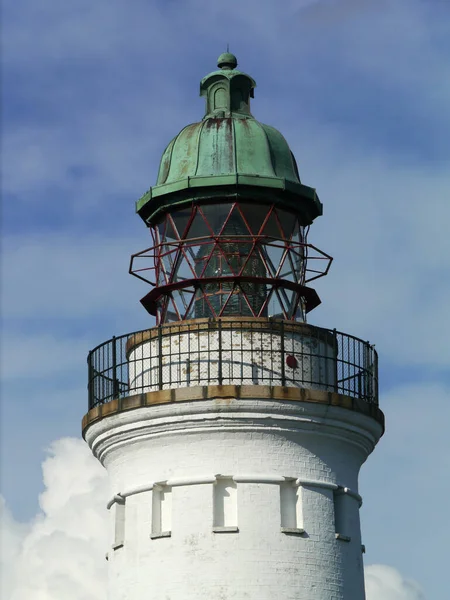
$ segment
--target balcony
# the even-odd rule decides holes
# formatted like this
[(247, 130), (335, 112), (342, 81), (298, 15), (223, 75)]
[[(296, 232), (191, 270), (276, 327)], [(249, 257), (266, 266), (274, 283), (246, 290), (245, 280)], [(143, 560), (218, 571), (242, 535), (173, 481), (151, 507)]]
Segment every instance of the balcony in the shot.
[(375, 415), (378, 411), (378, 377), (377, 354), (373, 346), (355, 337), (336, 331), (296, 322), (262, 318), (224, 318), (218, 319), (198, 319), (168, 324), (112, 338), (92, 350), (88, 356), (89, 379), (88, 384), (89, 410), (112, 401), (156, 391), (199, 386), (258, 386), (298, 388), (334, 393), (351, 399), (349, 407)]

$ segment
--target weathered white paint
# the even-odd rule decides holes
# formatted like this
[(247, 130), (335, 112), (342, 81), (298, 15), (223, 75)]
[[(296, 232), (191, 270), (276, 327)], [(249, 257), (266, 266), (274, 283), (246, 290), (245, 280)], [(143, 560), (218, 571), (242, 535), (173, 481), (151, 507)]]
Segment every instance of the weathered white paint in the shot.
[[(335, 345), (295, 332), (286, 332), (284, 338), (284, 355), (282, 351), (282, 339), (279, 332), (269, 332), (256, 330), (246, 331), (239, 328), (235, 330), (225, 329), (220, 333), (222, 341), (222, 352), (221, 359), (223, 384), (253, 384), (282, 385), (282, 359), (287, 380), (285, 385), (334, 391), (336, 382)], [(141, 392), (146, 392), (160, 389), (159, 380), (162, 376), (162, 389), (169, 389), (175, 385), (181, 387), (192, 385), (219, 383), (219, 334), (218, 330), (182, 331), (163, 336), (161, 346), (161, 357), (162, 367), (160, 376), (160, 365), (159, 338), (154, 338), (144, 342), (132, 349), (129, 355), (129, 369), (130, 387)], [(296, 358), (297, 365), (294, 369), (286, 365), (286, 356), (290, 354)]]
[[(153, 600), (274, 600), (360, 600), (364, 599), (358, 488), (358, 470), (373, 449), (381, 434), (381, 427), (374, 419), (353, 411), (321, 404), (258, 399), (213, 399), (148, 406), (111, 415), (90, 425), (86, 432), (86, 440), (110, 473), (111, 495), (125, 498), (124, 546), (109, 551), (109, 600), (139, 600), (144, 597)], [(282, 530), (282, 507), (280, 487), (290, 479), (296, 495), (295, 517), (297, 529), (304, 528), (305, 534), (294, 535)], [(344, 527), (351, 541), (336, 540), (335, 506), (337, 494), (348, 497)], [(171, 509), (165, 513), (166, 525), (153, 526), (159, 520), (153, 501), (155, 491), (165, 487), (170, 491)], [(222, 496), (223, 511), (214, 492), (220, 481), (229, 483), (229, 496)], [(162, 535), (150, 538), (158, 530)], [(346, 487), (351, 493), (340, 493)]]
[(298, 488), (295, 484), (295, 481), (287, 481), (280, 485), (280, 515), (281, 527), (287, 529), (295, 529), (302, 528), (302, 524), (300, 502), (300, 498), (298, 492)]
[[(340, 490), (340, 493), (348, 494), (357, 500), (359, 506), (362, 506), (362, 499), (360, 495), (346, 487), (340, 486), (332, 483), (306, 479), (298, 479), (291, 477), (280, 477), (273, 475), (259, 474), (234, 475), (231, 479), (236, 482), (257, 483), (266, 483), (279, 484), (296, 482), (293, 484), (299, 487), (303, 485), (315, 487), (322, 487), (334, 490)], [(221, 474), (213, 477), (208, 476), (191, 478), (174, 478), (169, 480), (164, 484), (155, 484), (151, 483), (131, 488), (113, 496), (106, 505), (108, 510), (116, 502), (121, 502), (129, 496), (145, 492), (150, 491), (156, 486), (167, 485), (172, 487), (186, 485), (197, 485), (207, 483), (215, 484), (218, 479), (225, 479)]]
[(213, 527), (237, 527), (237, 483), (231, 478), (219, 477), (216, 481), (214, 488), (213, 522)]
[(124, 542), (125, 530), (125, 501), (122, 497), (120, 500), (116, 500), (114, 507), (114, 540), (112, 545), (113, 549), (117, 549), (123, 546)]

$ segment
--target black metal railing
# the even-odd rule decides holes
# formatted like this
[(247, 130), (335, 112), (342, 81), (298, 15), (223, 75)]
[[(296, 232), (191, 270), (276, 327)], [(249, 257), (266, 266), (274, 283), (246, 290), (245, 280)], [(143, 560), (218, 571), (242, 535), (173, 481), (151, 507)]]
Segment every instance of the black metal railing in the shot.
[(353, 336), (336, 331), (293, 322), (267, 319), (223, 318), (219, 319), (200, 319), (169, 324), (116, 337), (96, 347), (88, 356), (89, 379), (88, 383), (89, 409), (118, 398), (150, 391), (202, 385), (261, 385), (309, 388), (335, 392), (378, 406), (378, 373), (377, 354), (373, 346)]

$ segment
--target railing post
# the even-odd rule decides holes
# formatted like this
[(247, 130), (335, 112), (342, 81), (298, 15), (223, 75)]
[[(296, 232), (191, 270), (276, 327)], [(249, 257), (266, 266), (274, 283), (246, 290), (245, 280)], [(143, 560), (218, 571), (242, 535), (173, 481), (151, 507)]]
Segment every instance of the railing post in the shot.
[(372, 375), (373, 381), (373, 400), (376, 406), (380, 405), (379, 404), (379, 400), (378, 395), (379, 395), (378, 384), (378, 355), (374, 347), (372, 347), (373, 357), (374, 371)]
[(281, 351), (281, 382), (282, 386), (286, 386), (285, 365), (285, 348), (284, 325), (284, 321), (282, 320), (280, 325), (281, 341), (280, 349)]
[[(223, 385), (222, 352), (222, 323), (220, 317), (218, 320), (218, 379), (219, 385)], [(208, 360), (209, 361), (210, 360), (210, 356), (209, 355)]]
[(116, 338), (117, 337), (113, 336), (112, 341), (112, 369), (113, 391), (113, 399), (119, 398), (119, 387), (118, 383), (119, 383), (117, 376), (117, 357), (116, 342)]
[(93, 388), (93, 377), (92, 356), (92, 352), (89, 352), (88, 357), (88, 406), (89, 410), (94, 407)]
[(159, 389), (162, 390), (163, 388), (163, 368), (162, 357), (163, 353), (162, 340), (162, 326), (158, 324), (158, 351), (159, 355), (158, 360), (158, 380)]
[(335, 383), (334, 385), (335, 389), (335, 393), (338, 393), (338, 347), (337, 332), (336, 328), (333, 329), (334, 347), (334, 351), (335, 353), (333, 357), (334, 365), (334, 377)]
[(373, 372), (372, 349), (369, 341), (364, 341), (366, 342), (362, 342), (363, 346), (363, 362), (362, 367), (363, 383), (362, 381), (363, 398), (365, 401), (370, 403), (373, 392)]
[[(190, 386), (191, 380), (191, 372), (190, 374), (191, 368), (191, 362), (189, 356), (186, 360), (186, 385), (189, 386)], [(181, 358), (180, 360), (180, 365), (181, 363)]]

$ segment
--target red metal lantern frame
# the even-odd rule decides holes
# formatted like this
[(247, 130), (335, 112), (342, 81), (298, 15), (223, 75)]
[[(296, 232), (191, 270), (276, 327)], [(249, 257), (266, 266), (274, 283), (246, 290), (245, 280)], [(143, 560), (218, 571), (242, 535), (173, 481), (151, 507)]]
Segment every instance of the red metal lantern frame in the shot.
[[(251, 315), (256, 317), (266, 314), (270, 301), (275, 300), (280, 309), (279, 317), (291, 320), (297, 319), (299, 313), (307, 313), (321, 303), (316, 292), (305, 284), (327, 274), (333, 258), (306, 241), (309, 227), (295, 226), (296, 215), (291, 215), (286, 219), (286, 212), (275, 205), (266, 206), (267, 212), (256, 228), (250, 224), (248, 204), (245, 211), (239, 202), (229, 203), (228, 213), (218, 227), (211, 223), (205, 206), (194, 205), (181, 223), (176, 213), (166, 213), (164, 220), (158, 225), (149, 228), (154, 245), (131, 256), (130, 273), (154, 287), (141, 301), (145, 308), (156, 317), (159, 324), (169, 320), (184, 320), (190, 318), (194, 304), (200, 297), (214, 317), (224, 316), (233, 294), (240, 294)], [(267, 294), (264, 303), (256, 311), (246, 292), (249, 284), (260, 284), (266, 286)], [(226, 295), (219, 311), (215, 309), (208, 295), (208, 286)], [(260, 261), (266, 276), (253, 276), (249, 269), (255, 260)], [(225, 267), (211, 277), (208, 268), (214, 259)], [(230, 232), (230, 224), (238, 218), (243, 233)], [(206, 235), (193, 235), (199, 222)], [(277, 257), (278, 263), (274, 264), (273, 256)]]

